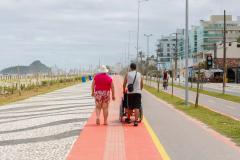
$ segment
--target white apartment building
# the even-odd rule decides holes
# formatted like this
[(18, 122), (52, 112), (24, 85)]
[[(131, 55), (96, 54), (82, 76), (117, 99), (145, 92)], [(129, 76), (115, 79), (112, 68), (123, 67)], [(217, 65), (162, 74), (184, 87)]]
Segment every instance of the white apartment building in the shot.
[[(214, 44), (223, 41), (224, 18), (224, 16), (222, 15), (212, 15), (211, 17), (210, 15), (210, 20), (202, 20), (200, 21), (200, 25), (196, 26), (193, 26), (191, 30), (190, 31), (190, 38), (189, 36), (190, 41), (191, 53), (192, 55), (197, 54), (200, 52), (210, 51), (214, 49)], [(237, 41), (236, 40), (240, 35), (240, 21), (238, 16), (236, 20), (235, 19), (234, 21), (232, 15), (226, 15), (226, 36), (227, 42)]]
[[(226, 46), (226, 58), (233, 58), (240, 59), (240, 43), (234, 42), (230, 43), (227, 43)], [(215, 58), (223, 58), (223, 45), (222, 43), (218, 43), (217, 52), (215, 53), (217, 53)], [(214, 56), (214, 52), (212, 51), (213, 56)]]
[(170, 68), (171, 70), (171, 64), (173, 53), (175, 52), (176, 40), (175, 36), (174, 35), (172, 36), (162, 36), (161, 39), (158, 40), (157, 49), (157, 53), (158, 61), (160, 64), (160, 68), (165, 69), (165, 68), (169, 70)]

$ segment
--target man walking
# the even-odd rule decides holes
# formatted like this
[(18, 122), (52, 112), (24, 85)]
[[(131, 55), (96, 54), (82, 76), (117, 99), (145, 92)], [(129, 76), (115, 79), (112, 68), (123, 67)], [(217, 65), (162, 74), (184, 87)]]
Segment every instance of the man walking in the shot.
[(163, 86), (164, 90), (167, 90), (169, 77), (168, 74), (168, 72), (165, 68), (163, 75)]
[[(142, 104), (141, 103), (141, 97), (143, 86), (143, 79), (141, 73), (137, 72), (136, 69), (136, 64), (132, 63), (130, 65), (130, 70), (126, 75), (124, 79), (123, 88), (123, 90), (124, 92), (127, 86), (128, 91), (127, 92), (127, 100), (128, 104), (127, 105), (128, 111), (128, 115), (130, 115), (132, 111), (133, 110), (134, 110), (135, 116), (134, 126), (138, 126), (139, 114), (139, 110)], [(127, 121), (130, 121), (130, 116), (128, 116)]]

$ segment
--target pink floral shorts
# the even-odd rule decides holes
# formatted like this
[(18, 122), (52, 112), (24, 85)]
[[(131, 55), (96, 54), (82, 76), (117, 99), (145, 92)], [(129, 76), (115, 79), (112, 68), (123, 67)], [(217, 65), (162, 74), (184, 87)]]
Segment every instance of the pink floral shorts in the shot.
[(110, 102), (110, 91), (102, 91), (98, 90), (100, 91), (95, 91), (95, 101), (97, 104), (108, 103)]

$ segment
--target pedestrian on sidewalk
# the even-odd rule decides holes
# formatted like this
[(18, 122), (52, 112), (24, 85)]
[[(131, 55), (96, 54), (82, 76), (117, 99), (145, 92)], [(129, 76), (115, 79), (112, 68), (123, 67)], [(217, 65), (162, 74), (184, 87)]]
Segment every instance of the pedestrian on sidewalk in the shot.
[(108, 123), (107, 121), (108, 115), (108, 110), (110, 99), (110, 90), (112, 94), (112, 100), (115, 100), (115, 94), (113, 81), (111, 77), (107, 74), (108, 72), (107, 66), (103, 65), (98, 69), (98, 73), (95, 76), (92, 83), (92, 97), (95, 97), (96, 111), (96, 124), (99, 125), (100, 125), (100, 116), (101, 110), (103, 110), (104, 124), (105, 125), (109, 124)]
[(123, 86), (123, 91), (125, 91), (127, 85), (128, 92), (127, 90), (127, 108), (128, 116), (126, 120), (124, 121), (131, 121), (130, 118), (130, 116), (132, 112), (133, 109), (135, 117), (134, 126), (138, 126), (139, 116), (139, 110), (142, 104), (141, 103), (142, 94), (143, 84), (143, 79), (141, 73), (137, 72), (136, 69), (136, 65), (135, 63), (131, 63), (130, 66), (130, 70), (125, 76)]
[(169, 77), (168, 74), (168, 72), (165, 68), (163, 75), (163, 86), (164, 90), (167, 90)]

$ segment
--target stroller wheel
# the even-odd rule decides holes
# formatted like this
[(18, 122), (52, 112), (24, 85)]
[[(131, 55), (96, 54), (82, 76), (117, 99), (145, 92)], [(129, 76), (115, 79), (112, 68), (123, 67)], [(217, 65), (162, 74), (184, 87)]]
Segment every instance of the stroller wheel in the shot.
[(143, 118), (143, 108), (141, 107), (139, 111), (139, 121), (141, 124), (141, 122)]
[(123, 122), (123, 117), (121, 117), (123, 116), (119, 117), (120, 122)]
[(124, 108), (122, 104), (121, 103), (119, 110), (119, 121), (122, 122), (123, 122), (124, 112)]

